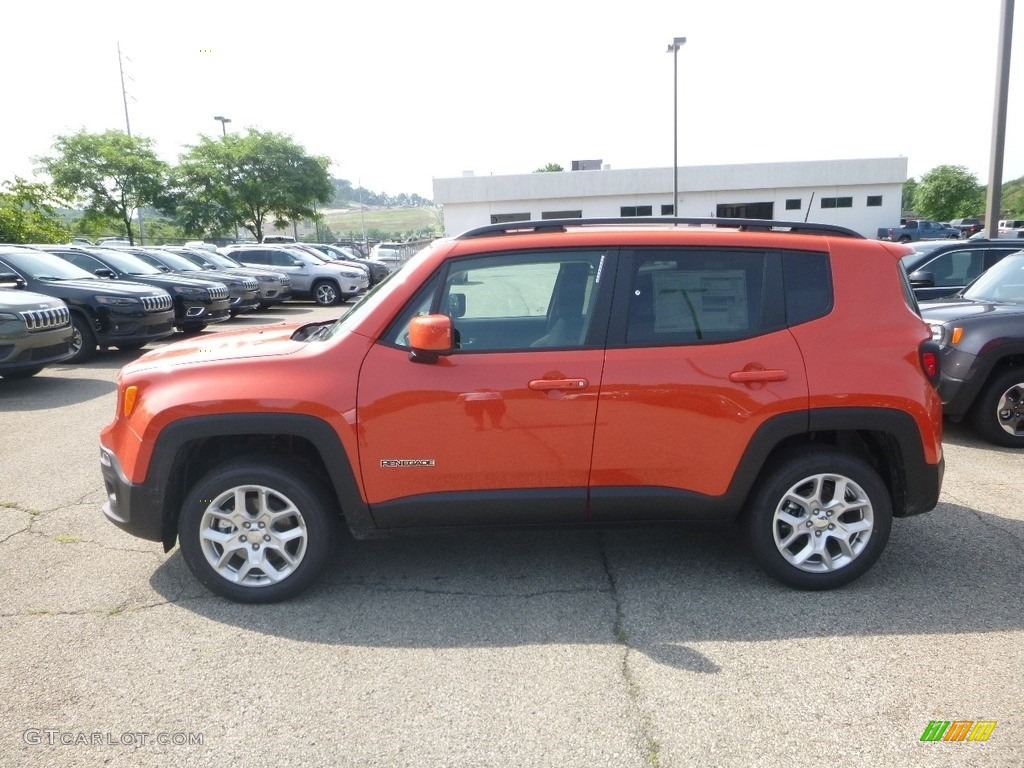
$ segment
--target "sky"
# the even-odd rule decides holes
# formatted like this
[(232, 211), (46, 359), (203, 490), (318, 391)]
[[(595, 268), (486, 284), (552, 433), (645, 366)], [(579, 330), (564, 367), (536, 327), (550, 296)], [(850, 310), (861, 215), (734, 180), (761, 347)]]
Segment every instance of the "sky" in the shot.
[[(0, 181), (35, 176), (36, 158), (49, 153), (58, 134), (126, 128), (117, 45), (122, 51), (131, 133), (152, 138), (159, 154), (170, 163), (201, 135), (220, 135), (216, 114), (231, 118), (227, 131), (263, 130), (286, 133), (309, 152), (331, 158), (331, 174), (376, 192), (433, 195), (433, 178), (528, 173), (551, 162), (569, 168), (574, 159), (599, 159), (614, 169), (671, 167), (673, 160), (673, 95), (678, 92), (678, 150), (682, 176), (686, 166), (906, 156), (909, 175), (917, 178), (939, 164), (962, 165), (985, 184), (989, 177), (1001, 0), (862, 0), (850, 4), (815, 0), (646, 0), (630, 4), (597, 0), (518, 0), (514, 3), (368, 0), (361, 2), (179, 0), (173, 3), (50, 0), (6, 5), (0, 54)], [(1024, 8), (1016, 12), (1003, 181), (1024, 177)], [(667, 49), (674, 36), (688, 38), (675, 63)]]

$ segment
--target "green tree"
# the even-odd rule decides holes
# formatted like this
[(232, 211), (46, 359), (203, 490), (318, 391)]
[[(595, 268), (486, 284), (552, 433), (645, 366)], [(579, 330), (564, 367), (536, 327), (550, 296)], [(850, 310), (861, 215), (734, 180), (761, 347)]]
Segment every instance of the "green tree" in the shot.
[(1003, 218), (1020, 218), (1024, 217), (1024, 177), (1022, 177), (1005, 183), (1002, 188), (1001, 199), (1001, 205), (1002, 211), (1006, 213), (1006, 217), (1000, 216), (996, 220)]
[(70, 201), (82, 205), (84, 218), (93, 222), (102, 222), (120, 227), (130, 242), (134, 243), (133, 220), (137, 209), (160, 202), (166, 189), (169, 165), (157, 157), (151, 140), (143, 137), (132, 137), (121, 131), (109, 130), (101, 134), (93, 134), (83, 130), (73, 135), (57, 137), (54, 146), (55, 155), (39, 158), (41, 167), (51, 176), (55, 190)]
[(269, 221), (280, 227), (286, 226), (288, 222), (317, 216), (317, 206), (330, 203), (336, 191), (327, 170), (330, 164), (329, 158), (309, 155), (287, 135), (250, 129), (245, 136), (235, 134), (220, 138), (200, 137), (199, 144), (188, 146), (173, 174), (173, 194), (163, 208), (172, 213), (184, 230), (196, 234), (233, 231), (237, 227), (245, 227), (258, 241), (262, 240), (265, 225)]
[(565, 169), (562, 166), (556, 163), (547, 163), (547, 164), (535, 170), (534, 173), (562, 172)]
[(14, 182), (6, 181), (0, 184), (0, 242), (13, 243), (54, 243), (66, 241), (69, 237), (69, 230), (61, 221), (55, 206), (58, 202), (52, 189), (43, 183), (27, 181), (16, 176)]
[(977, 177), (962, 166), (940, 165), (923, 175), (917, 187), (914, 206), (915, 212), (927, 218), (941, 221), (977, 215), (984, 207), (984, 187), (978, 183)]
[(915, 210), (916, 193), (918, 188), (918, 183), (916, 179), (910, 178), (904, 183), (902, 192), (901, 213), (909, 213)]

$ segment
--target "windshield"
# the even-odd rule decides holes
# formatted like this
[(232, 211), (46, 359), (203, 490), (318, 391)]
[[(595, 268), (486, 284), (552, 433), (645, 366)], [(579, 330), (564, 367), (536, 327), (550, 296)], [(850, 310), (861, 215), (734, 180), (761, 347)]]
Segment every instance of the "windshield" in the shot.
[(164, 264), (174, 270), (196, 272), (199, 268), (197, 265), (188, 259), (180, 255), (169, 252), (161, 252), (152, 255), (153, 258)]
[(1003, 302), (1024, 302), (1024, 250), (1004, 258), (984, 273), (968, 288), (963, 293), (964, 298), (976, 301)]
[(237, 268), (242, 266), (241, 263), (234, 260), (221, 254), (212, 252), (209, 254), (204, 254), (204, 258), (206, 258), (216, 266), (228, 268)]
[(119, 272), (136, 275), (164, 275), (165, 273), (155, 267), (153, 267), (131, 254), (108, 249), (92, 252)]
[(194, 252), (174, 249), (168, 249), (168, 252), (175, 254), (187, 260), (192, 265), (191, 269), (199, 268), (207, 270), (212, 270), (216, 268), (211, 261), (200, 255)]
[(370, 312), (381, 303), (395, 290), (400, 288), (410, 275), (414, 273), (417, 256), (424, 254), (431, 250), (431, 245), (418, 252), (403, 269), (392, 272), (385, 277), (352, 305), (351, 309), (347, 312), (325, 333), (325, 337), (332, 337), (340, 331), (349, 329), (364, 315)]
[(288, 254), (298, 260), (301, 260), (304, 264), (314, 266), (320, 265), (324, 263), (322, 259), (318, 258), (303, 250), (290, 248), (285, 250), (287, 250)]
[(6, 252), (0, 255), (0, 259), (7, 262), (16, 269), (34, 279), (45, 280), (78, 279), (99, 279), (94, 275), (52, 254), (27, 250), (14, 253)]

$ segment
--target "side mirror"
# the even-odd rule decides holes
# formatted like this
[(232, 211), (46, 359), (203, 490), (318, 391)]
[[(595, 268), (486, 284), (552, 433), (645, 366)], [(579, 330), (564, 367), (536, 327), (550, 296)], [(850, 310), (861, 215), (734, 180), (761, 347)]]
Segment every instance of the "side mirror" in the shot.
[(448, 313), (451, 318), (460, 318), (464, 316), (466, 311), (466, 298), (465, 294), (457, 293), (453, 293), (448, 296), (449, 309)]
[(97, 276), (105, 278), (110, 278), (112, 279), (116, 277), (114, 271), (108, 268), (103, 267), (95, 269), (94, 272)]
[(921, 270), (913, 272), (908, 276), (912, 287), (919, 288), (930, 287), (934, 287), (935, 283), (934, 274), (931, 272)]
[(446, 315), (421, 315), (412, 319), (409, 325), (408, 334), (409, 343), (412, 348), (409, 359), (415, 362), (436, 363), (440, 355), (449, 355), (453, 350), (453, 343), (454, 333), (452, 319)]
[(20, 277), (14, 273), (0, 272), (0, 286), (5, 287), (12, 287), (20, 289), (25, 287), (26, 285), (25, 281)]

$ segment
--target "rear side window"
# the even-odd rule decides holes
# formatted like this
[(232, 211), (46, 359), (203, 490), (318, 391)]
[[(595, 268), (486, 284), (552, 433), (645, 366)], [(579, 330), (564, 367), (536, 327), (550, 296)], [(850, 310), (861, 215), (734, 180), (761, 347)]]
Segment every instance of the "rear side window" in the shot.
[(785, 296), (786, 322), (791, 327), (824, 316), (831, 311), (833, 303), (832, 279), (829, 259), (826, 253), (784, 252), (782, 256)]
[(263, 264), (268, 264), (269, 260), (263, 251), (255, 250), (237, 250), (231, 252), (231, 256), (243, 262)]
[(631, 344), (676, 345), (726, 341), (752, 337), (783, 326), (779, 261), (779, 255), (758, 251), (709, 250), (655, 251), (637, 252), (633, 260), (626, 324), (626, 343)]

